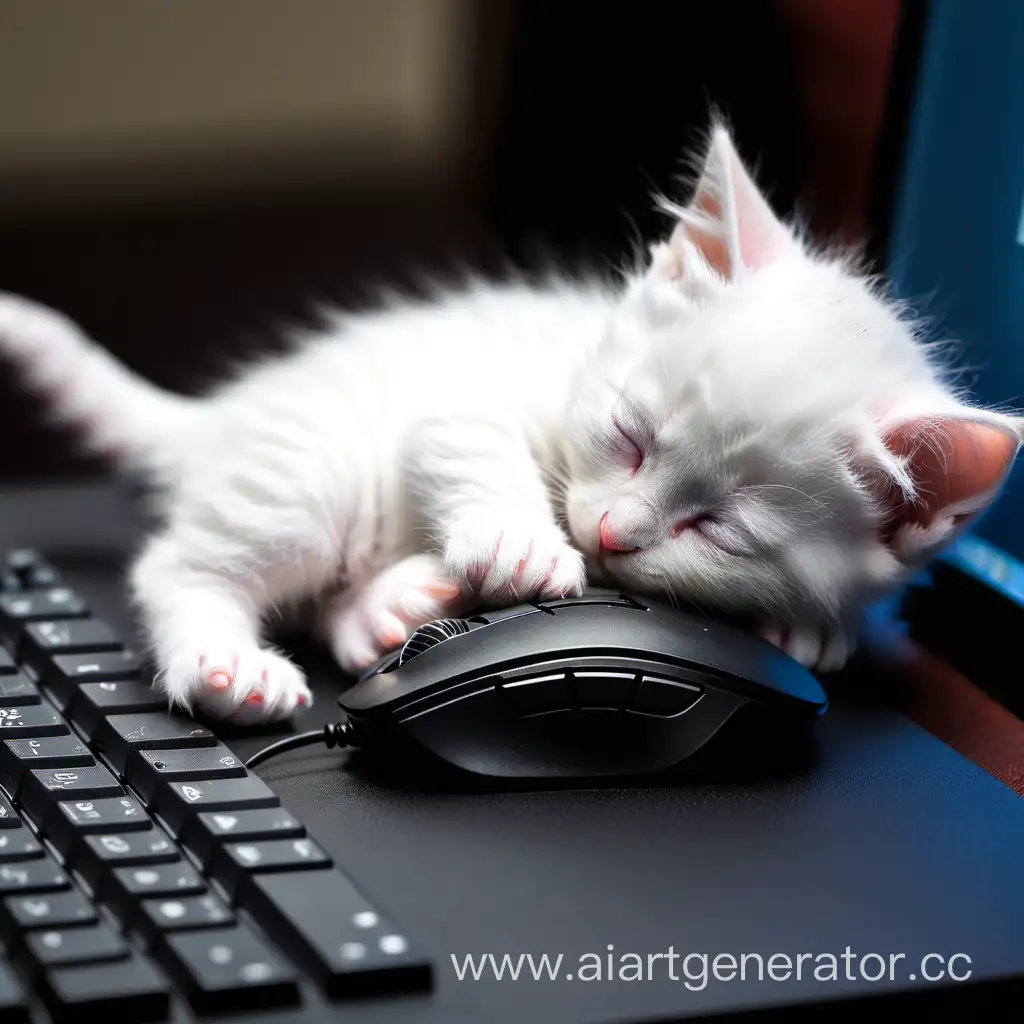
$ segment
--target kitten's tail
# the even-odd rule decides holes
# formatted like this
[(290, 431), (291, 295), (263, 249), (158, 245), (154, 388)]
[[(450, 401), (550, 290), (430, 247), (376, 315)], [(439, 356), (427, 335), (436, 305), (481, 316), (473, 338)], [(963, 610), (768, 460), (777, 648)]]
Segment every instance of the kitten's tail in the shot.
[(92, 341), (75, 323), (53, 310), (20, 297), (0, 292), (0, 356), (16, 368), (27, 388), (45, 398), (53, 421), (75, 429), (86, 452), (111, 458), (120, 469), (158, 477), (171, 470), (169, 463), (173, 446), (167, 442), (192, 426), (199, 412), (199, 400), (169, 393), (141, 378)]

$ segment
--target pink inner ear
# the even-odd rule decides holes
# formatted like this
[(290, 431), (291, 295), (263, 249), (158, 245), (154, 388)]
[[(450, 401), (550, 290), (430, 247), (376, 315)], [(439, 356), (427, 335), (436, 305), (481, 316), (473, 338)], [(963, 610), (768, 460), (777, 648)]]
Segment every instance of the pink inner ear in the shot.
[(713, 135), (701, 178), (691, 208), (705, 215), (706, 228), (700, 223), (683, 220), (677, 228), (675, 238), (689, 240), (712, 269), (725, 280), (734, 280), (744, 268), (756, 270), (776, 261), (794, 246), (794, 239), (788, 229), (776, 216), (745, 168), (727, 132), (719, 127)]
[(1013, 434), (994, 425), (949, 417), (913, 420), (899, 425), (887, 432), (884, 439), (887, 447), (896, 455), (907, 460), (906, 469), (916, 485), (917, 499), (912, 503), (905, 501), (896, 486), (890, 487), (884, 499), (891, 511), (884, 533), (890, 541), (903, 526), (911, 525), (928, 529), (944, 511), (952, 515), (954, 527), (988, 505), (996, 495), (1012, 465), (1018, 449), (1018, 440)]
[(791, 242), (789, 232), (779, 220), (747, 172), (735, 151), (730, 150), (730, 163), (739, 251), (743, 264), (750, 269), (758, 269), (771, 264), (781, 257)]
[[(692, 227), (689, 232), (692, 241), (707, 262), (722, 278), (729, 279), (733, 274), (727, 242), (724, 237), (706, 233)], [(723, 217), (723, 212), (718, 201), (702, 190), (696, 198), (696, 205), (721, 224)]]

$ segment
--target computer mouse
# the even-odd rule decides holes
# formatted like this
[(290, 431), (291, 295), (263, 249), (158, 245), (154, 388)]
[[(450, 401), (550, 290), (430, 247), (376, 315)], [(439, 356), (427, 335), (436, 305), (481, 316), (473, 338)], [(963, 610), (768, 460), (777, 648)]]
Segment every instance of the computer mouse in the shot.
[(816, 678), (792, 658), (740, 627), (632, 594), (592, 588), (579, 597), (542, 601), (431, 622), (415, 631), (402, 648), (382, 658), (339, 697), (353, 746), (370, 748), (393, 742), (414, 744), (450, 764), (477, 775), (514, 779), (575, 778), (657, 773), (689, 759), (744, 710), (767, 730), (809, 726), (828, 708), (827, 696)]

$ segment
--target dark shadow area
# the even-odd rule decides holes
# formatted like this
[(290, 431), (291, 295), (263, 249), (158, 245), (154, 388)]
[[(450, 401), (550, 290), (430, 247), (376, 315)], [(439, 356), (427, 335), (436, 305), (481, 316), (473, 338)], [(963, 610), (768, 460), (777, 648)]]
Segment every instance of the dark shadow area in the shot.
[(405, 791), (459, 793), (464, 794), (613, 789), (617, 791), (645, 791), (654, 787), (752, 786), (781, 781), (813, 771), (818, 749), (812, 737), (804, 735), (790, 737), (774, 734), (770, 737), (732, 738), (708, 747), (677, 768), (659, 774), (567, 779), (520, 780), (483, 777), (461, 771), (422, 751), (409, 749), (381, 751), (359, 750), (350, 752), (339, 769), (364, 781), (401, 787)]
[(793, 210), (805, 157), (806, 135), (790, 35), (774, 4), (662, 4), (646, 0), (626, 6), (573, 0), (557, 4), (528, 0), (520, 5), (519, 29), (510, 47), (508, 95), (492, 159), (492, 184), (485, 209), (502, 245), (520, 263), (546, 258), (595, 262), (603, 269), (631, 261), (640, 241), (663, 233), (666, 221), (653, 209), (652, 192), (688, 195), (690, 182), (680, 184), (679, 176), (693, 176), (683, 157), (699, 149), (713, 109), (731, 123), (744, 157), (760, 169), (776, 207), (785, 214)]
[[(14, 211), (0, 216), (0, 288), (40, 300), (68, 314), (132, 369), (170, 389), (193, 393), (218, 381), (248, 357), (278, 350), (293, 327), (314, 325), (319, 304), (357, 308), (375, 301), (382, 285), (417, 290), (425, 280), (461, 281), (467, 268), (498, 275), (508, 268), (615, 273), (642, 252), (641, 240), (661, 235), (667, 226), (651, 201), (655, 191), (685, 197), (686, 155), (699, 146), (713, 108), (731, 122), (741, 150), (781, 213), (804, 212), (824, 236), (836, 231), (846, 182), (814, 171), (817, 152), (871, 149), (852, 129), (845, 143), (823, 135), (820, 96), (829, 95), (832, 125), (856, 124), (885, 70), (886, 23), (897, 0), (817, 8), (792, 0), (769, 3), (663, 4), (649, 0), (623, 5), (531, 0), (475, 4), (453, 58), (469, 69), (468, 86), (455, 107), (473, 110), (444, 175), (322, 183), (304, 188), (270, 187), (175, 201), (106, 205), (21, 217)], [(106, 468), (73, 452), (68, 435), (44, 427), (40, 412), (0, 371), (0, 435), (18, 443), (0, 445), (0, 482), (104, 474)], [(840, 95), (821, 85), (821, 51), (830, 48), (868, 92)], [(848, 40), (850, 23), (868, 42)], [(850, 218), (862, 219), (850, 198)]]

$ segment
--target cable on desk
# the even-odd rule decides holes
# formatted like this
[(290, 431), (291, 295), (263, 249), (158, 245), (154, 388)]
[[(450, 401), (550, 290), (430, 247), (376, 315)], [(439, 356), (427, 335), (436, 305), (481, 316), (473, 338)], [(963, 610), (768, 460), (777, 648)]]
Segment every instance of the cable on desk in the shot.
[(250, 757), (245, 763), (245, 767), (249, 769), (281, 753), (305, 746), (323, 743), (329, 749), (336, 747), (345, 747), (350, 745), (351, 727), (347, 721), (326, 724), (322, 729), (314, 730), (289, 737), (271, 744)]

